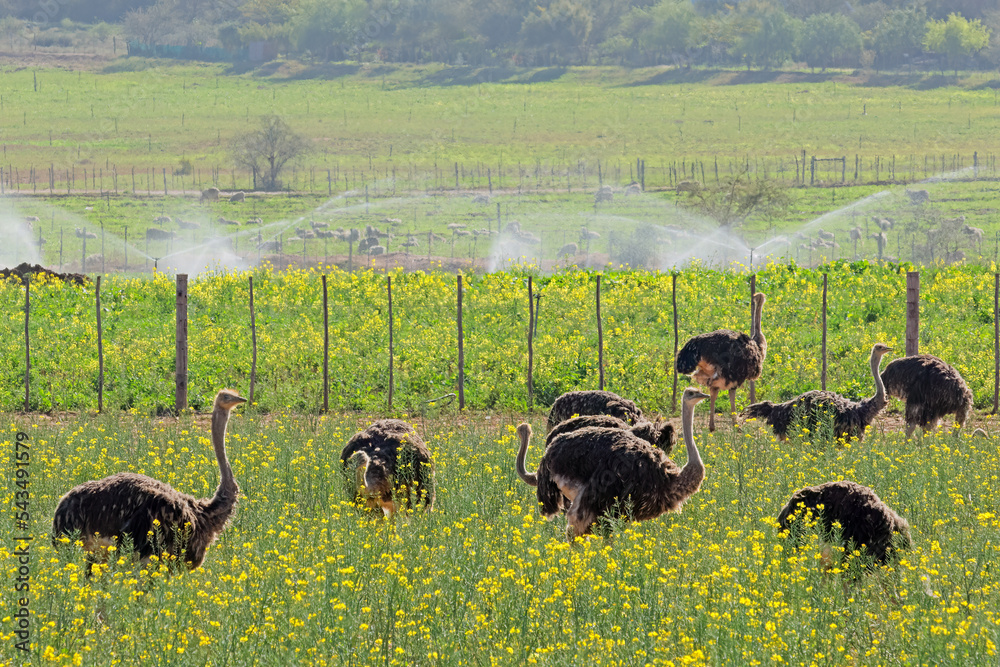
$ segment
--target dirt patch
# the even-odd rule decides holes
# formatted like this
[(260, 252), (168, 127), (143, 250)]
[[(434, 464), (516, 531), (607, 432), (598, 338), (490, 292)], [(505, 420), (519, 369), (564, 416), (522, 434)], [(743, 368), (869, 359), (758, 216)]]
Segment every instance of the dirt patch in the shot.
[(17, 278), (25, 285), (29, 279), (28, 276), (43, 274), (51, 278), (74, 283), (83, 286), (90, 282), (89, 278), (83, 274), (71, 273), (58, 273), (45, 268), (37, 264), (32, 265), (25, 262), (12, 269), (6, 268), (0, 270), (0, 275), (4, 278)]
[(13, 67), (17, 70), (28, 68), (57, 68), (75, 71), (80, 70), (90, 71), (99, 69), (115, 58), (112, 56), (90, 53), (61, 53), (47, 52), (40, 50), (18, 52), (0, 51), (0, 65)]

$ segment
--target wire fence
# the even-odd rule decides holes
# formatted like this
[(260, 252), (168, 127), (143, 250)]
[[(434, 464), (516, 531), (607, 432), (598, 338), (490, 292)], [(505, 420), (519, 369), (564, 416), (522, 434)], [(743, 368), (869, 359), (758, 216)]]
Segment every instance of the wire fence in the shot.
[[(546, 277), (507, 273), (477, 277), (396, 273), (390, 275), (301, 272), (216, 275), (202, 278), (106, 279), (92, 291), (44, 278), (24, 284), (0, 282), (0, 295), (6, 311), (0, 357), (12, 372), (0, 380), (0, 408), (33, 411), (123, 409), (163, 412), (206, 407), (219, 386), (252, 383), (258, 409), (318, 412), (326, 410), (413, 411), (429, 397), (455, 391), (470, 409), (521, 410), (547, 406), (565, 390), (606, 388), (632, 398), (649, 411), (675, 412), (678, 383), (673, 365), (674, 351), (692, 335), (720, 328), (749, 331), (751, 288), (768, 293), (762, 328), (769, 341), (764, 373), (753, 389), (758, 400), (783, 400), (821, 385), (857, 399), (874, 392), (866, 361), (872, 343), (885, 342), (902, 357), (904, 342), (919, 341), (921, 348), (954, 364), (971, 385), (980, 408), (997, 399), (995, 274), (967, 269), (925, 271), (922, 294), (913, 291), (912, 278), (889, 269), (860, 272), (848, 265), (834, 265), (823, 273), (775, 265), (756, 274), (729, 272), (562, 274)], [(923, 329), (917, 330), (913, 299), (919, 299)]]

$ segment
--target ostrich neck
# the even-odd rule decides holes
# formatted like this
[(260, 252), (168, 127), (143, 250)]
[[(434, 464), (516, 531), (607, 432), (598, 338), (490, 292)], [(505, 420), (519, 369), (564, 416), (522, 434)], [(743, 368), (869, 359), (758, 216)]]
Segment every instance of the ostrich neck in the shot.
[(239, 490), (226, 454), (225, 441), (228, 422), (230, 414), (228, 410), (217, 406), (213, 412), (211, 426), (213, 445), (220, 470), (220, 482), (212, 502), (224, 500), (234, 502)]
[(687, 456), (687, 461), (680, 473), (679, 480), (689, 480), (699, 485), (704, 476), (704, 466), (695, 442), (693, 434), (693, 421), (695, 402), (684, 404), (682, 415), (682, 426)]
[(761, 329), (761, 317), (763, 304), (759, 304), (756, 308), (753, 316), (751, 338), (762, 349), (766, 348), (766, 340)]
[(879, 372), (879, 368), (881, 359), (881, 355), (873, 353), (870, 361), (871, 371), (874, 377), (876, 392), (872, 399), (875, 404), (881, 406), (885, 403), (885, 389)]

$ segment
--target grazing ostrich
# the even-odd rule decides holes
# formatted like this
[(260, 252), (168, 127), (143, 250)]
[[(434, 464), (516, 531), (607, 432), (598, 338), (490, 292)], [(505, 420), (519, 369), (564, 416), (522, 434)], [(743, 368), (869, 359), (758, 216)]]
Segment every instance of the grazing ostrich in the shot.
[(549, 431), (546, 437), (546, 449), (555, 438), (564, 433), (589, 427), (608, 428), (615, 428), (628, 431), (645, 441), (669, 454), (672, 450), (676, 440), (674, 426), (667, 421), (661, 419), (654, 423), (643, 419), (631, 426), (623, 420), (613, 416), (604, 414), (584, 415), (570, 418), (560, 422)]
[(870, 365), (877, 390), (872, 397), (856, 402), (830, 391), (815, 390), (806, 392), (786, 402), (778, 404), (767, 401), (756, 403), (745, 409), (742, 416), (746, 418), (757, 418), (769, 424), (780, 439), (785, 440), (794, 420), (799, 417), (811, 428), (817, 424), (824, 413), (832, 415), (835, 437), (862, 439), (866, 428), (887, 403), (884, 384), (879, 374), (879, 366), (883, 355), (892, 350), (886, 345), (878, 343), (871, 348)]
[(973, 406), (973, 395), (967, 384), (956, 369), (939, 358), (928, 354), (920, 354), (897, 359), (889, 363), (881, 375), (887, 394), (905, 401), (906, 436), (910, 438), (918, 424), (924, 433), (934, 429), (944, 415), (954, 413), (958, 428), (963, 427)]
[[(211, 421), (212, 442), (220, 471), (220, 482), (213, 497), (200, 499), (181, 493), (161, 481), (136, 473), (119, 473), (100, 480), (86, 482), (73, 488), (60, 499), (53, 518), (52, 541), (57, 546), (63, 536), (82, 539), (85, 551), (92, 552), (102, 550), (125, 538), (143, 562), (164, 553), (184, 561), (190, 570), (202, 565), (207, 548), (224, 528), (236, 505), (239, 489), (228, 460), (225, 447), (226, 430), (232, 408), (247, 401), (231, 390), (224, 389), (216, 395)], [(88, 575), (93, 559), (92, 555), (88, 560)]]
[(341, 452), (341, 462), (346, 472), (351, 464), (356, 467), (354, 480), (349, 480), (355, 499), (371, 509), (381, 508), (386, 516), (390, 516), (398, 511), (402, 500), (409, 510), (421, 502), (429, 512), (434, 507), (434, 476), (430, 453), (426, 445), (410, 424), (398, 419), (383, 419), (376, 422), (350, 439)]
[(525, 458), (531, 434), (530, 424), (521, 424), (517, 430), (521, 445), (514, 462), (518, 475), (527, 484), (535, 487), (542, 514), (549, 519), (569, 502), (567, 513), (567, 536), (570, 541), (591, 531), (592, 525), (603, 514), (637, 520), (653, 519), (668, 511), (680, 510), (683, 503), (698, 491), (706, 472), (693, 438), (693, 413), (695, 405), (708, 396), (693, 388), (684, 391), (682, 424), (688, 459), (681, 469), (662, 451), (624, 430), (591, 427), (565, 433), (554, 439), (544, 453), (536, 473), (526, 473)]
[(849, 234), (850, 238), (853, 242), (854, 246), (854, 256), (856, 260), (858, 252), (857, 251), (858, 241), (863, 238), (863, 230), (857, 226), (849, 230)]
[(547, 423), (547, 431), (551, 431), (556, 425), (576, 415), (609, 415), (617, 418), (630, 425), (634, 425), (644, 420), (641, 409), (632, 401), (610, 391), (592, 390), (566, 392), (558, 397), (554, 402), (550, 410)]
[[(848, 554), (854, 549), (864, 549), (878, 564), (884, 564), (893, 559), (898, 548), (911, 548), (911, 537), (908, 522), (883, 502), (872, 489), (850, 481), (835, 481), (797, 490), (778, 515), (780, 529), (790, 531), (797, 544), (801, 541), (805, 526), (802, 515), (808, 510), (812, 511), (817, 522), (817, 530), (824, 541), (830, 543), (837, 538)], [(839, 523), (839, 533), (835, 530), (834, 523)]]
[(677, 356), (676, 365), (678, 373), (691, 375), (693, 381), (708, 388), (710, 399), (709, 431), (715, 431), (715, 405), (718, 393), (723, 390), (729, 390), (731, 413), (735, 413), (735, 390), (747, 381), (754, 381), (760, 377), (767, 350), (767, 343), (761, 329), (761, 314), (766, 298), (765, 294), (758, 292), (753, 297), (753, 322), (750, 337), (745, 333), (724, 329), (697, 335), (688, 340)]

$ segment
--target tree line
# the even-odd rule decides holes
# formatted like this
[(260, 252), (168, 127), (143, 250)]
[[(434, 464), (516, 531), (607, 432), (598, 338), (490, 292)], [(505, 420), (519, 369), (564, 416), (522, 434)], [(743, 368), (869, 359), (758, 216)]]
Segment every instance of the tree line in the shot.
[[(795, 62), (813, 68), (842, 67), (876, 69), (991, 69), (1000, 65), (1000, 6), (996, 0), (744, 0), (482, 0), (149, 0), (48, 0), (58, 11), (57, 18), (87, 21), (119, 20), (127, 38), (147, 45), (220, 46), (235, 52), (254, 42), (269, 41), (281, 52), (312, 59), (399, 62), (443, 62), (455, 65), (510, 65), (534, 67), (593, 64), (745, 67), (767, 69)], [(33, 19), (39, 4), (32, 0), (0, 0), (0, 17)]]

